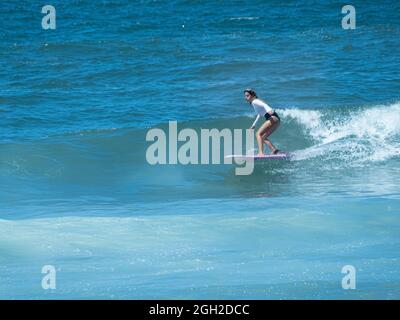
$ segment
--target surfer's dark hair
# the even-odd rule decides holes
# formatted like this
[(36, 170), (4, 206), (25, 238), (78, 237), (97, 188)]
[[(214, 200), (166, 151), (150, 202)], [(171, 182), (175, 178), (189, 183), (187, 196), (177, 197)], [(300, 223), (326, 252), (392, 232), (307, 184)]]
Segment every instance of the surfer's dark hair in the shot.
[(246, 92), (250, 94), (250, 95), (256, 97), (257, 99), (257, 95), (255, 91), (256, 90), (250, 89), (252, 88), (248, 88), (244, 90), (244, 93), (246, 93)]

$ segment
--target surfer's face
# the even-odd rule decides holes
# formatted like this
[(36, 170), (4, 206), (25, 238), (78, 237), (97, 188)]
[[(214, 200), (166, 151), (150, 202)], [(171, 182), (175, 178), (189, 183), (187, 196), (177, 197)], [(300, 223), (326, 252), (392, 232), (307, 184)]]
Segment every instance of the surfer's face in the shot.
[(244, 95), (247, 102), (251, 102), (253, 100), (253, 96), (248, 92), (245, 92)]

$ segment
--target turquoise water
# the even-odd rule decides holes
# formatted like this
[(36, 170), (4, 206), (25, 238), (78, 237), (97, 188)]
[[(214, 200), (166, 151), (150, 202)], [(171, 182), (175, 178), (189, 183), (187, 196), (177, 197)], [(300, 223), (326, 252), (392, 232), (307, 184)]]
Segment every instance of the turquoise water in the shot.
[[(238, 1), (119, 1), (90, 1), (52, 2), (57, 11), (57, 30), (41, 30), (41, 4), (30, 1), (1, 3), (0, 9), (0, 299), (93, 299), (171, 299), (246, 299), (400, 299), (400, 108), (399, 3), (392, 1), (374, 2), (356, 1), (357, 25), (356, 30), (342, 30), (341, 3), (333, 1), (306, 2), (253, 1), (245, 5)], [(251, 125), (254, 115), (242, 95), (243, 88), (251, 86), (282, 116), (282, 126), (271, 138), (280, 149), (294, 153), (293, 160), (257, 164), (251, 176), (235, 176), (234, 165), (148, 165), (145, 156), (147, 148), (146, 133), (152, 128), (168, 129), (168, 121), (177, 120), (179, 128), (245, 129)], [(347, 264), (356, 268), (356, 290), (342, 290), (342, 268)], [(41, 285), (43, 265), (55, 266), (57, 289), (44, 290)]]

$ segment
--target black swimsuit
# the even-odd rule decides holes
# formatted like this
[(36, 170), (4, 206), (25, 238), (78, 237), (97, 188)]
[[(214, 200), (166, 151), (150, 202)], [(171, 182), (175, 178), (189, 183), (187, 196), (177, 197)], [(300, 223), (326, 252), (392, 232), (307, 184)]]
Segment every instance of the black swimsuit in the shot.
[(280, 118), (276, 112), (274, 111), (272, 115), (271, 115), (267, 112), (264, 116), (266, 120), (268, 120), (272, 117), (270, 116), (274, 116), (277, 117), (280, 122)]

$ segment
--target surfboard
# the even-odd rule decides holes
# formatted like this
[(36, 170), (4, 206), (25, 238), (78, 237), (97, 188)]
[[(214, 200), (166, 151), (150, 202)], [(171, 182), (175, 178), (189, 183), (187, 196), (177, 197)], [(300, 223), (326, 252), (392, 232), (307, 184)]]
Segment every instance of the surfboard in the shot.
[(242, 160), (252, 160), (256, 161), (271, 160), (288, 160), (291, 158), (291, 154), (287, 152), (280, 152), (277, 154), (267, 154), (262, 156), (254, 155), (229, 155), (225, 156), (226, 159), (233, 158), (233, 159)]

